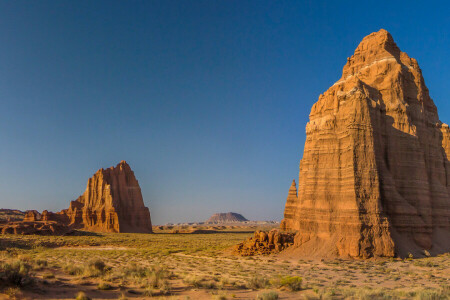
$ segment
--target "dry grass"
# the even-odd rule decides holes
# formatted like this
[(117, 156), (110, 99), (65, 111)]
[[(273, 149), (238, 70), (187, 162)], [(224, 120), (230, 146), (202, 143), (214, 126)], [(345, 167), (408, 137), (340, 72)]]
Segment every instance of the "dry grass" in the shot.
[(276, 257), (237, 257), (226, 255), (226, 249), (249, 237), (251, 233), (232, 233), (209, 234), (104, 234), (68, 237), (47, 237), (4, 235), (0, 241), (0, 274), (3, 293), (13, 295), (23, 292), (35, 296), (34, 292), (27, 288), (35, 282), (35, 289), (40, 287), (45, 291), (59, 288), (60, 282), (66, 282), (67, 290), (74, 295), (81, 290), (90, 295), (101, 295), (106, 299), (131, 298), (160, 297), (199, 298), (201, 294), (209, 299), (213, 298), (274, 299), (304, 298), (311, 299), (446, 299), (450, 297), (449, 287), (450, 255), (419, 259), (391, 260), (301, 260), (291, 261)]

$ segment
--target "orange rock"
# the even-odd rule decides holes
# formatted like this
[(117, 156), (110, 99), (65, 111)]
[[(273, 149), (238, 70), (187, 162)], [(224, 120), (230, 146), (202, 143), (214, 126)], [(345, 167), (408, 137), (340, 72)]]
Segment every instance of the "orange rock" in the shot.
[(69, 226), (56, 222), (29, 221), (15, 221), (4, 224), (0, 224), (0, 234), (9, 234), (32, 235), (63, 235), (72, 234), (72, 230)]
[(25, 222), (29, 222), (38, 221), (39, 217), (38, 219), (39, 214), (38, 212), (34, 210), (29, 210), (31, 211), (27, 211), (24, 217), (23, 221)]
[(425, 249), (437, 253), (450, 250), (450, 168), (448, 157), (450, 150), (450, 131), (448, 126), (439, 120), (436, 106), (430, 97), (417, 61), (400, 50), (389, 33), (383, 29), (364, 38), (344, 67), (342, 78), (327, 90), (312, 107), (306, 130), (307, 137), (300, 166), (298, 197), (294, 196), (293, 187), (289, 192), (282, 229), (298, 230), (295, 240), (296, 253), (306, 255), (325, 256), (329, 255), (361, 257), (405, 255), (409, 252), (418, 253)]
[(62, 224), (66, 224), (72, 228), (90, 231), (105, 232), (117, 232), (148, 233), (152, 233), (152, 228), (149, 209), (144, 204), (139, 184), (135, 177), (133, 172), (130, 167), (125, 161), (121, 161), (117, 166), (98, 170), (88, 181), (86, 191), (76, 200), (71, 202), (69, 208), (57, 213), (53, 213), (46, 210), (42, 212), (41, 221), (55, 221)]
[(286, 230), (286, 229), (291, 227), (291, 225), (286, 223), (291, 221), (295, 210), (295, 206), (297, 205), (297, 191), (295, 179), (294, 179), (289, 190), (288, 195), (286, 202), (285, 210), (284, 214), (284, 218), (281, 223), (281, 229)]
[(254, 236), (233, 247), (234, 254), (244, 256), (263, 255), (267, 255), (280, 252), (293, 245), (294, 239), (294, 233), (280, 233), (279, 230), (274, 229), (268, 232), (260, 231), (255, 231)]
[(117, 166), (99, 170), (88, 181), (86, 190), (83, 195), (76, 200), (71, 202), (69, 208), (60, 212), (56, 218), (61, 220), (66, 219), (71, 227), (90, 231), (111, 232), (121, 232), (152, 233), (152, 228), (149, 209), (144, 204), (139, 184), (135, 177), (133, 172), (130, 167), (125, 161), (121, 161)]

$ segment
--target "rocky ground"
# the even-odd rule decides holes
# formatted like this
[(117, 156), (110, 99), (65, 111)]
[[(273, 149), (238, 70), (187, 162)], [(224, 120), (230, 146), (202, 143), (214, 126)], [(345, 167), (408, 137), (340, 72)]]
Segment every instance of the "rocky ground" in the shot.
[(328, 260), (286, 259), (282, 253), (266, 256), (237, 256), (232, 253), (233, 246), (254, 236), (253, 228), (226, 229), (213, 234), (172, 234), (168, 233), (146, 234), (97, 234), (87, 233), (83, 236), (36, 236), (0, 235), (0, 270), (1, 298), (34, 299), (74, 299), (80, 291), (92, 299), (145, 299), (153, 297), (164, 299), (278, 299), (357, 299), (449, 299), (450, 255), (418, 259), (343, 260), (339, 259)]

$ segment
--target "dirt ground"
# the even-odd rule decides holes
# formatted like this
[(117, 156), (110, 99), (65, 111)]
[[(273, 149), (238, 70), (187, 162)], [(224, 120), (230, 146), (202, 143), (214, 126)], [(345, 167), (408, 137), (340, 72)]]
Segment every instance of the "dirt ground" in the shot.
[(449, 299), (450, 254), (426, 258), (354, 260), (331, 259), (327, 260), (284, 258), (282, 254), (267, 256), (241, 257), (230, 255), (229, 248), (252, 235), (253, 228), (246, 230), (239, 228), (208, 234), (172, 234), (168, 233), (146, 234), (88, 234), (84, 236), (57, 237), (53, 236), (28, 236), (6, 235), (0, 236), (0, 276), (7, 278), (0, 282), (0, 299), (75, 299), (79, 292), (92, 299), (147, 299), (151, 298), (170, 299)]

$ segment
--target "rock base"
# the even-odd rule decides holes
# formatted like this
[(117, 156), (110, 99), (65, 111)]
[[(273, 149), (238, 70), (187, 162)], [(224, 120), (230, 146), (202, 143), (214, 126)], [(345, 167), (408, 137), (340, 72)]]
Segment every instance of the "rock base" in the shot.
[(233, 250), (234, 254), (242, 256), (267, 255), (278, 253), (294, 244), (294, 233), (287, 233), (281, 232), (276, 229), (274, 229), (268, 232), (262, 231), (255, 231), (254, 236), (245, 241), (235, 246)]

